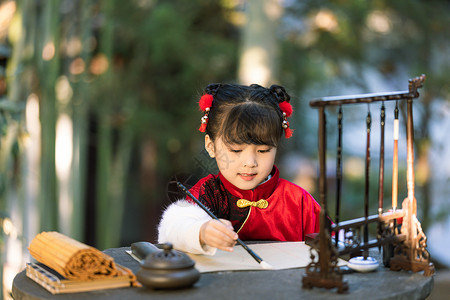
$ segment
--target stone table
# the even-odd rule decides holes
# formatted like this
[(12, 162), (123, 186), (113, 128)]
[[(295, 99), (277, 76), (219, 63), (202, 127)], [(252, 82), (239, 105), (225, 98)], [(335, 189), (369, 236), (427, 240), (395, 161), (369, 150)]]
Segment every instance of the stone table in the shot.
[[(314, 288), (310, 290), (302, 288), (302, 278), (305, 273), (305, 268), (281, 270), (272, 270), (250, 271), (203, 273), (200, 278), (192, 288), (173, 290), (155, 290), (144, 288), (122, 288), (70, 294), (53, 295), (30, 279), (26, 277), (25, 271), (18, 273), (13, 281), (13, 297), (17, 300), (26, 299), (59, 299), (63, 300), (93, 299), (97, 300), (126, 299), (179, 299), (183, 300), (196, 299), (328, 299), (406, 299), (410, 300), (419, 299), (425, 299), (431, 292), (433, 285), (433, 277), (426, 277), (422, 274), (403, 271), (391, 271), (380, 264), (377, 271), (368, 273), (352, 273), (344, 275), (344, 280), (348, 282), (348, 292), (344, 294), (338, 294), (336, 289), (329, 289)], [(104, 252), (114, 258), (117, 263), (127, 267), (136, 272), (141, 265), (125, 252), (129, 247), (106, 249)]]

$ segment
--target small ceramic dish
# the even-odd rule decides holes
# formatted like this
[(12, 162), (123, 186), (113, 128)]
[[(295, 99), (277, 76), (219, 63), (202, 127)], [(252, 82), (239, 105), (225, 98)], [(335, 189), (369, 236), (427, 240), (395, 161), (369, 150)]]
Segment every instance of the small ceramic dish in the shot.
[(375, 258), (371, 257), (367, 257), (365, 260), (363, 256), (357, 256), (359, 257), (354, 257), (349, 260), (347, 266), (352, 269), (359, 272), (369, 272), (377, 269), (379, 265), (378, 261)]

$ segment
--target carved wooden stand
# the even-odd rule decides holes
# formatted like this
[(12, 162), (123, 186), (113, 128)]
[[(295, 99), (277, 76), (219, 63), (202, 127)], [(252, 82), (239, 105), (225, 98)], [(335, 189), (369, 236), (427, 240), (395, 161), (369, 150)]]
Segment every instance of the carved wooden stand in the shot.
[[(430, 276), (434, 274), (435, 270), (426, 247), (426, 237), (417, 218), (417, 204), (414, 195), (414, 169), (412, 101), (419, 96), (417, 89), (421, 87), (426, 75), (422, 76), (409, 80), (409, 90), (405, 91), (377, 94), (370, 94), (341, 97), (329, 97), (311, 101), (310, 106), (319, 108), (319, 156), (320, 170), (319, 185), (321, 210), (320, 219), (320, 233), (312, 243), (311, 258), (311, 263), (307, 266), (306, 273), (302, 280), (304, 288), (320, 287), (329, 289), (336, 288), (339, 293), (347, 292), (348, 284), (344, 281), (337, 265), (338, 256), (349, 254), (354, 256), (363, 252), (364, 257), (368, 257), (368, 248), (383, 247), (383, 259), (384, 265), (392, 270), (410, 270), (414, 272), (424, 271), (424, 276)], [(401, 210), (395, 210), (383, 213), (382, 203), (377, 215), (368, 215), (367, 210), (364, 217), (337, 223), (332, 225), (327, 224), (326, 152), (326, 123), (325, 106), (340, 106), (350, 104), (368, 103), (393, 100), (407, 100), (407, 177), (408, 197), (403, 201)], [(377, 223), (377, 239), (370, 241), (368, 239), (367, 227), (370, 223)], [(336, 237), (340, 234), (344, 236), (343, 247), (338, 247), (332, 243), (332, 235), (333, 231)], [(380, 176), (379, 193), (383, 194), (383, 167), (380, 163)], [(384, 160), (384, 132), (383, 132), (381, 152)], [(397, 219), (402, 219), (401, 232), (397, 228)], [(366, 187), (366, 198), (368, 198), (368, 187)], [(370, 160), (366, 153), (366, 161)], [(367, 182), (368, 172), (366, 172), (366, 184)], [(340, 151), (337, 156), (340, 160)], [(340, 164), (336, 167), (340, 169)], [(339, 199), (337, 204), (339, 208)]]
[(414, 272), (424, 271), (424, 276), (432, 276), (435, 272), (434, 264), (430, 262), (430, 256), (426, 248), (426, 237), (417, 218), (415, 213), (413, 213), (410, 199), (406, 198), (403, 202), (402, 207), (405, 212), (405, 215), (402, 227), (401, 234), (406, 236), (405, 242), (398, 243), (394, 249), (394, 255), (389, 262), (391, 270), (397, 271), (402, 269), (405, 270), (410, 270)]

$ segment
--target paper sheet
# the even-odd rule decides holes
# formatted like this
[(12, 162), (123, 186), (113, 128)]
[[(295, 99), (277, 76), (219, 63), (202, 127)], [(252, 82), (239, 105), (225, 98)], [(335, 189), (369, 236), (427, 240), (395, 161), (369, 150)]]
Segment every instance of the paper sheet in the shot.
[[(293, 268), (300, 268), (305, 267), (311, 262), (310, 253), (311, 247), (302, 242), (277, 242), (273, 243), (250, 244), (247, 246), (251, 249), (266, 262), (273, 266), (273, 270), (277, 270)], [(242, 246), (237, 245), (232, 252), (217, 250), (216, 254), (212, 256), (208, 255), (199, 255), (187, 253), (195, 262), (195, 268), (201, 273), (225, 271), (260, 270), (264, 270)], [(339, 259), (338, 264), (339, 266), (348, 264), (345, 260)], [(126, 251), (131, 255), (138, 260), (130, 251)], [(316, 257), (317, 260), (317, 252)]]
[[(284, 269), (305, 267), (311, 262), (310, 253), (310, 247), (303, 242), (278, 242), (274, 243), (248, 244), (248, 246), (266, 262), (273, 266), (273, 270), (279, 270)], [(238, 245), (234, 247), (234, 251), (232, 252), (217, 250), (216, 254), (212, 256), (202, 255), (188, 254), (196, 263), (195, 267), (202, 273), (207, 272), (246, 270), (263, 270), (259, 264), (254, 259), (244, 248)], [(343, 260), (339, 258), (338, 265), (344, 265), (347, 263)]]

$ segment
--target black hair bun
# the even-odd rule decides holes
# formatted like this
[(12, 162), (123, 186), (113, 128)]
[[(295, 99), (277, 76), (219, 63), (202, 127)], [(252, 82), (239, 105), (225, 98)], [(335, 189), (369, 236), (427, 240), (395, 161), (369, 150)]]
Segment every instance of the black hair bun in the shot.
[(213, 84), (209, 84), (205, 89), (205, 91), (206, 93), (214, 96), (217, 92), (218, 90), (221, 86), (221, 84), (219, 83), (211, 83)]
[(269, 89), (274, 95), (279, 103), (287, 101), (288, 102), (290, 101), (290, 97), (288, 93), (286, 92), (285, 88), (279, 85), (271, 85)]

